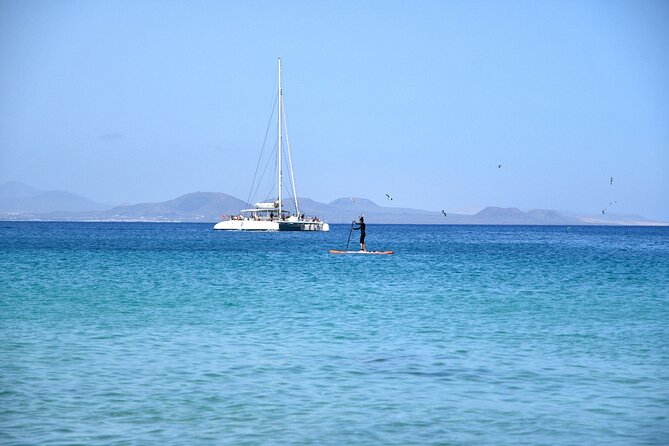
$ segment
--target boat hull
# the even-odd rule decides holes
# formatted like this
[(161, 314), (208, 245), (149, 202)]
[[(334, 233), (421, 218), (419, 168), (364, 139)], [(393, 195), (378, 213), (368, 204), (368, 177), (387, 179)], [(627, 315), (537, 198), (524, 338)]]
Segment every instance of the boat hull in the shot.
[(279, 231), (279, 223), (276, 221), (265, 221), (243, 220), (228, 220), (217, 223), (214, 227), (215, 230), (252, 231)]
[(299, 231), (324, 232), (329, 231), (329, 224), (322, 222), (298, 221), (266, 221), (244, 220), (228, 220), (217, 223), (214, 227), (215, 230), (251, 231)]
[(329, 231), (329, 224), (322, 222), (298, 221), (295, 222), (291, 221), (280, 221), (279, 224), (279, 231), (315, 231), (324, 232)]

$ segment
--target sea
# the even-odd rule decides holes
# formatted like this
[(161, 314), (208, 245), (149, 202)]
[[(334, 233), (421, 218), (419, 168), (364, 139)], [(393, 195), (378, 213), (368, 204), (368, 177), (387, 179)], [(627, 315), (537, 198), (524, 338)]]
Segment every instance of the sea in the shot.
[[(0, 445), (669, 445), (669, 227), (376, 225), (367, 223), (367, 249), (396, 251), (388, 256), (330, 255), (328, 249), (345, 249), (351, 226), (333, 225), (329, 233), (254, 233), (214, 231), (209, 223), (0, 222)], [(357, 232), (352, 232), (348, 249), (358, 249)]]

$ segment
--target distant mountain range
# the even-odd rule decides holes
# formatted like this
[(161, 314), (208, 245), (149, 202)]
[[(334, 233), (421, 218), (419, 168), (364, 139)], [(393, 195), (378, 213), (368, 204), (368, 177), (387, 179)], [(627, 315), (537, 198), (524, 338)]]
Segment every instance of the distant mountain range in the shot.
[[(144, 203), (112, 207), (101, 204), (75, 194), (59, 191), (41, 191), (17, 182), (10, 182), (0, 186), (0, 220), (110, 221), (137, 221), (218, 222), (223, 216), (236, 215), (242, 209), (250, 207), (243, 201), (225, 193), (209, 192), (194, 192), (167, 201), (156, 203)], [(569, 216), (554, 210), (532, 210), (524, 212), (516, 208), (488, 207), (473, 215), (446, 213), (407, 208), (383, 207), (370, 200), (362, 198), (349, 197), (337, 199), (327, 204), (300, 197), (300, 212), (312, 216), (318, 216), (330, 223), (349, 223), (363, 213), (367, 221), (379, 224), (477, 224), (516, 225), (666, 225), (667, 223), (647, 220), (639, 216), (606, 215), (598, 216)]]
[(79, 212), (98, 211), (109, 209), (110, 206), (98, 203), (72, 193), (60, 191), (44, 191), (38, 190), (24, 184), (16, 182), (9, 182), (0, 186), (0, 215), (5, 214), (45, 214), (53, 212)]

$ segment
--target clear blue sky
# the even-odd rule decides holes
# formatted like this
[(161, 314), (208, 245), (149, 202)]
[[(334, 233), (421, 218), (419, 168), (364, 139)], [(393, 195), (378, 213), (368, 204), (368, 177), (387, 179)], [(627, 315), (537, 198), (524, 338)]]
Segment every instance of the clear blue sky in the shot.
[[(192, 191), (221, 191), (246, 199), (264, 135), (275, 86), (277, 56), (284, 62), (284, 91), (299, 195), (326, 202), (345, 196), (367, 197), (381, 204), (435, 210), (475, 210), (488, 205), (559, 209), (596, 214), (614, 200), (619, 202), (610, 212), (639, 214), (669, 221), (669, 1), (343, 1), (339, 2), (211, 1), (0, 1), (0, 182), (16, 180), (41, 189), (69, 190), (108, 204), (165, 200)], [(395, 196), (393, 203), (385, 201), (385, 192)]]

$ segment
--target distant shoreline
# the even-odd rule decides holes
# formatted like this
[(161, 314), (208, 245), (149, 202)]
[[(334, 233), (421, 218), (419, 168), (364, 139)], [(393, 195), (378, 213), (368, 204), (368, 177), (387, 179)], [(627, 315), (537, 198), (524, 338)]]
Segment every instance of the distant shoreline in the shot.
[[(170, 222), (193, 222), (216, 223), (239, 213), (241, 209), (248, 209), (252, 205), (231, 195), (220, 192), (193, 192), (162, 202), (132, 204), (109, 207), (72, 193), (60, 191), (41, 191), (20, 183), (12, 182), (0, 186), (0, 220), (11, 221)], [(342, 197), (327, 203), (320, 202), (304, 197), (299, 197), (299, 212), (308, 216), (315, 216), (331, 224), (348, 224), (362, 215), (375, 224), (440, 225), (578, 226), (668, 226), (669, 222), (653, 220), (634, 214), (618, 214), (614, 211), (606, 209), (587, 214), (549, 209), (536, 209), (522, 210), (516, 207), (488, 206), (473, 214), (452, 212), (448, 210), (429, 210), (380, 205), (369, 199), (357, 197)]]
[[(530, 226), (543, 227), (669, 227), (669, 223), (663, 222), (644, 222), (622, 223), (573, 223), (569, 224), (565, 223), (554, 224), (528, 223), (477, 223), (473, 222), (467, 223), (413, 223), (409, 222), (399, 223), (392, 223), (384, 222), (374, 223), (372, 220), (368, 225), (381, 226), (487, 226), (526, 227)], [(147, 219), (117, 219), (99, 220), (83, 219), (79, 220), (73, 219), (66, 220), (60, 219), (11, 219), (0, 215), (0, 223), (10, 223), (14, 222), (29, 223), (140, 223), (163, 224), (191, 224), (214, 225), (218, 221), (173, 220)], [(351, 223), (341, 222), (335, 222), (329, 224), (340, 226), (349, 226)]]

